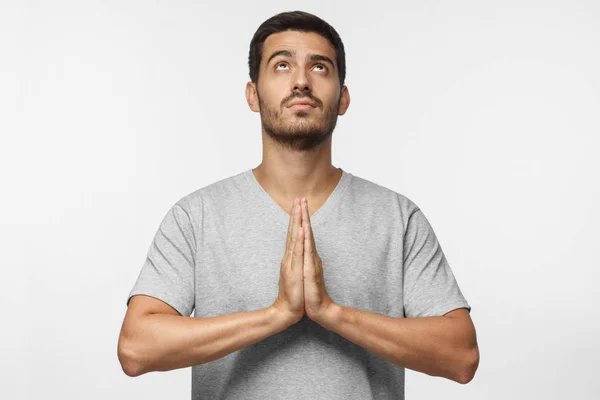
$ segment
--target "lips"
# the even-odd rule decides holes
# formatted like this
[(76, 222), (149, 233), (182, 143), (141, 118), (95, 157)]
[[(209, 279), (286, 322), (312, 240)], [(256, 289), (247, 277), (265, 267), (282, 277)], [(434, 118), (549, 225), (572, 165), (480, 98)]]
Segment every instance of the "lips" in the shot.
[(292, 107), (298, 105), (302, 105), (309, 106), (314, 108), (317, 106), (312, 103), (304, 100), (305, 101), (298, 101), (290, 103), (288, 107)]

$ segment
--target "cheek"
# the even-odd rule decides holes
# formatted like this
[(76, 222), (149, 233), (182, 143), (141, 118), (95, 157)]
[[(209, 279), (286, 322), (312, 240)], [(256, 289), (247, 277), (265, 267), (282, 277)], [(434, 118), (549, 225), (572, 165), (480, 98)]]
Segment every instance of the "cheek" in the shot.
[(326, 91), (324, 91), (322, 97), (319, 97), (324, 103), (325, 104), (329, 106), (329, 107), (336, 106), (340, 95), (339, 89), (335, 85), (331, 85), (331, 87), (328, 87)]
[(281, 91), (280, 88), (272, 87), (266, 87), (264, 91), (265, 92), (261, 92), (261, 99), (268, 107), (277, 109), (278, 110), (280, 109), (283, 99), (290, 95)]

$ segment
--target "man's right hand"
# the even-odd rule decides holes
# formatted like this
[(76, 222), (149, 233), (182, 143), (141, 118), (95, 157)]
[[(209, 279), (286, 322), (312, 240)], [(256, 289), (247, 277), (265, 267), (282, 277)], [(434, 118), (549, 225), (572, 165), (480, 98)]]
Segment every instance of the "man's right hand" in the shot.
[(283, 314), (289, 326), (300, 321), (305, 314), (304, 305), (303, 268), (304, 234), (301, 230), (301, 217), (300, 200), (295, 198), (292, 210), (288, 230), (285, 255), (281, 263), (279, 286), (279, 292), (273, 306)]

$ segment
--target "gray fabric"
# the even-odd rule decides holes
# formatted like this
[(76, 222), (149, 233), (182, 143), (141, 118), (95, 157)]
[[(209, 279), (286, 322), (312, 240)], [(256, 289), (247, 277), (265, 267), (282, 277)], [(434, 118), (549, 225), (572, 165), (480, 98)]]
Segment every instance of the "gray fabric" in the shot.
[[(278, 292), (280, 265), (284, 252), (289, 216), (261, 187), (250, 169), (187, 194), (175, 203), (164, 217), (150, 247), (138, 278), (129, 295), (143, 294), (155, 297), (169, 304), (184, 316), (207, 317), (265, 308), (273, 304)], [(408, 317), (440, 316), (457, 308), (471, 309), (462, 294), (431, 226), (422, 211), (408, 197), (344, 171), (341, 180), (326, 202), (311, 218), (317, 249), (322, 260), (327, 291), (333, 300), (341, 305), (399, 318)], [(192, 367), (192, 399), (329, 399), (333, 400), (404, 399), (404, 370), (305, 317), (300, 322), (277, 334), (219, 359)]]

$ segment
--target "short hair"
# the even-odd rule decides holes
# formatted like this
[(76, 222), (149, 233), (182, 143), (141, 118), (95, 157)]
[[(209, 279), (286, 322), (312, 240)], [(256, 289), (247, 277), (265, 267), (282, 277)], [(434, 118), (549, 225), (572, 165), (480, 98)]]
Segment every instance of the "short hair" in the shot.
[(264, 43), (269, 35), (289, 30), (305, 32), (312, 32), (320, 35), (329, 41), (335, 49), (339, 77), (340, 87), (344, 86), (346, 72), (345, 53), (344, 45), (337, 31), (328, 23), (315, 15), (301, 11), (293, 11), (289, 12), (282, 12), (268, 19), (261, 24), (255, 33), (250, 43), (249, 59), (248, 60), (250, 80), (255, 83), (258, 83), (259, 72)]

